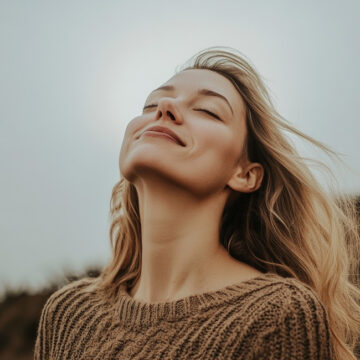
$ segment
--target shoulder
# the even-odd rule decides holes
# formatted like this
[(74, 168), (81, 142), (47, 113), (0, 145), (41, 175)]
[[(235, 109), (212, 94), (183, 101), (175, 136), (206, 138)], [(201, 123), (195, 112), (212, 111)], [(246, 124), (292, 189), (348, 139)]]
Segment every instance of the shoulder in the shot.
[[(307, 284), (295, 278), (286, 278), (274, 273), (268, 273), (261, 276), (257, 277), (245, 282), (246, 294), (250, 296), (255, 303), (272, 306), (273, 305), (277, 308), (279, 312), (284, 313), (288, 309), (303, 307), (308, 307), (315, 311), (324, 312), (324, 307), (317, 293)], [(240, 283), (241, 290), (243, 287)], [(242, 290), (239, 294), (243, 294)]]
[(320, 336), (324, 335), (329, 336), (329, 321), (326, 309), (319, 296), (311, 286), (295, 278), (283, 278), (274, 284), (274, 290), (276, 287), (275, 296), (270, 301), (275, 301), (279, 306), (277, 310), (277, 325), (280, 327), (286, 323), (287, 326), (293, 326), (309, 333), (313, 332), (313, 333), (317, 332), (316, 336)]
[(318, 359), (332, 359), (332, 353), (328, 315), (316, 292), (308, 285), (295, 278), (284, 278), (274, 274), (254, 282), (252, 290), (252, 300), (248, 306), (252, 308), (249, 330), (251, 334), (254, 352), (258, 357), (277, 353), (275, 358)]
[(91, 296), (94, 279), (86, 277), (81, 279), (76, 280), (61, 286), (59, 289), (52, 293), (46, 301), (42, 310), (42, 316), (45, 322), (49, 323), (52, 327), (56, 327), (58, 322), (63, 320), (66, 313), (73, 310), (74, 308), (78, 307), (94, 298)]
[[(325, 309), (316, 292), (308, 285), (295, 278), (286, 278), (274, 273), (267, 273), (244, 282), (240, 283), (236, 286), (231, 288), (230, 296), (228, 302), (232, 308), (237, 308), (233, 312), (233, 320), (241, 322), (246, 318), (246, 323), (252, 323), (256, 322), (265, 326), (277, 327), (286, 316), (297, 314), (300, 322), (303, 316), (309, 317), (314, 316), (327, 319), (327, 315)], [(261, 329), (262, 325), (255, 328)]]
[(87, 278), (82, 278), (65, 284), (60, 286), (57, 290), (52, 293), (47, 300), (46, 305), (53, 306), (60, 302), (64, 302), (67, 299), (75, 297), (82, 293), (86, 293), (93, 282), (93, 279), (86, 277)]
[(91, 303), (96, 297), (91, 295), (94, 282), (96, 282), (90, 278), (83, 278), (64, 285), (50, 295), (44, 304), (38, 324), (37, 333), (34, 351), (34, 360), (52, 358), (52, 350), (55, 345), (56, 341), (60, 338), (59, 333), (64, 330), (63, 324), (73, 317), (74, 313), (85, 304)]
[(260, 316), (266, 314), (267, 319), (271, 319), (278, 327), (288, 317), (296, 318), (299, 323), (307, 326), (311, 323), (315, 325), (318, 323), (327, 326), (328, 318), (326, 310), (317, 293), (307, 284), (295, 278), (285, 278), (275, 274), (270, 274), (265, 278), (260, 278), (258, 281), (254, 279), (253, 290), (253, 304), (264, 310), (256, 313)]
[(262, 299), (270, 302), (275, 299), (277, 304), (281, 304), (281, 310), (284, 311), (287, 309), (292, 308), (291, 309), (305, 306), (310, 308), (314, 311), (323, 311), (324, 307), (318, 295), (311, 286), (295, 278), (285, 278), (275, 274), (268, 279), (268, 280), (260, 290), (262, 292), (268, 295)]

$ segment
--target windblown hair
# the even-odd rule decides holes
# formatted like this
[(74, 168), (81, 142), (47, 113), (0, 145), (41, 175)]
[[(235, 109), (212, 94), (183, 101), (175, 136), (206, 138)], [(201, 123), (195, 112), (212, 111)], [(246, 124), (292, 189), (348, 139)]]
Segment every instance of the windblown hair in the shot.
[[(251, 193), (232, 192), (223, 210), (220, 232), (220, 241), (233, 257), (254, 267), (263, 272), (273, 272), (285, 277), (293, 277), (310, 286), (315, 292), (327, 311), (336, 360), (356, 360), (354, 353), (360, 334), (360, 301), (359, 270), (360, 246), (357, 215), (355, 203), (350, 195), (326, 191), (310, 170), (306, 158), (300, 156), (285, 131), (298, 136), (319, 148), (332, 157), (337, 157), (336, 153), (325, 145), (296, 129), (275, 110), (264, 82), (253, 66), (244, 56), (234, 49), (222, 47), (212, 47), (199, 52), (176, 72), (191, 69), (207, 69), (218, 73), (230, 80), (245, 102), (246, 112), (247, 137), (244, 149), (250, 161), (261, 163), (264, 168), (264, 175), (260, 189)], [(134, 185), (122, 178), (113, 188), (110, 204), (111, 225), (109, 233), (113, 256), (98, 278), (98, 285), (110, 298), (116, 298), (120, 286), (133, 287), (140, 278), (142, 249), (138, 196)], [(323, 162), (312, 160), (319, 164), (331, 172)]]

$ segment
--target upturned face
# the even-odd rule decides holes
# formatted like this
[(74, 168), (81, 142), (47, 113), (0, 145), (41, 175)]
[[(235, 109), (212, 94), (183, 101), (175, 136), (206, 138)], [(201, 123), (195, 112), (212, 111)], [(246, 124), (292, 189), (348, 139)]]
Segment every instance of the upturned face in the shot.
[[(119, 164), (121, 174), (131, 182), (135, 182), (139, 178), (146, 179), (147, 173), (191, 190), (206, 193), (224, 188), (232, 174), (240, 156), (246, 136), (245, 105), (240, 95), (229, 80), (216, 72), (205, 69), (191, 69), (182, 71), (171, 78), (160, 87), (151, 92), (145, 102), (144, 108), (141, 114), (130, 121), (127, 126), (120, 153)], [(161, 134), (143, 131), (154, 126), (161, 126), (171, 130), (181, 141), (183, 145)]]

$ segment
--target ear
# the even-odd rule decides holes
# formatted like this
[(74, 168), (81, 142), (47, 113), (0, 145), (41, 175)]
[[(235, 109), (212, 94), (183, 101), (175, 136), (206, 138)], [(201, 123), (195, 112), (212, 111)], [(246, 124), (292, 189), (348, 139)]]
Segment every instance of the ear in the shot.
[(227, 184), (231, 188), (237, 192), (248, 193), (255, 191), (260, 187), (264, 175), (264, 171), (263, 166), (259, 163), (249, 163), (243, 167), (240, 166), (239, 165)]

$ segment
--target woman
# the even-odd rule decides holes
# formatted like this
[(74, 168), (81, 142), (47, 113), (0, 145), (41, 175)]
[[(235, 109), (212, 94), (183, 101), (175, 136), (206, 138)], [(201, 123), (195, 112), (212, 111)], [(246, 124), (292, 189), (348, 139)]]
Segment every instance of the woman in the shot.
[(265, 86), (253, 66), (234, 50), (218, 47), (200, 52), (159, 88), (151, 92), (147, 99), (142, 113), (128, 124), (121, 149), (119, 162), (121, 179), (114, 187), (111, 200), (112, 225), (109, 232), (114, 256), (98, 278), (84, 278), (66, 285), (50, 296), (42, 311), (35, 348), (35, 359), (355, 359), (354, 348), (359, 334), (360, 290), (349, 276), (357, 271), (355, 259), (359, 256), (359, 237), (356, 227), (354, 205), (347, 199), (338, 200), (323, 190), (281, 130), (287, 130), (304, 138), (328, 152), (333, 153), (323, 145), (290, 126), (274, 109)]

